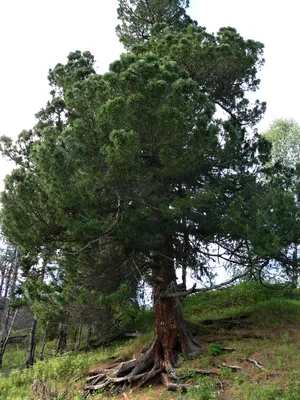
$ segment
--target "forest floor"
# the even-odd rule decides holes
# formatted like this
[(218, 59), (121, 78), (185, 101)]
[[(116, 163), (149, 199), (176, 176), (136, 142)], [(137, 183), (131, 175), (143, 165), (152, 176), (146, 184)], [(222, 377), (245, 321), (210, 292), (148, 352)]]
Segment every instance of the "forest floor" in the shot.
[[(192, 296), (184, 301), (183, 308), (186, 319), (198, 327), (197, 338), (200, 345), (200, 356), (193, 360), (181, 360), (181, 364), (177, 371), (179, 382), (187, 387), (187, 393), (175, 392), (168, 392), (161, 382), (154, 380), (140, 389), (133, 388), (123, 393), (116, 392), (116, 388), (103, 392), (96, 392), (88, 399), (143, 400), (153, 399), (194, 400), (300, 400), (300, 304), (299, 293), (271, 292), (241, 284), (240, 288), (228, 289), (203, 295)], [(0, 400), (42, 399), (75, 400), (83, 399), (82, 395), (88, 378), (98, 373), (107, 367), (139, 356), (142, 350), (151, 340), (153, 333), (148, 332), (135, 339), (87, 352), (71, 352), (59, 357), (37, 362), (33, 368), (22, 372), (15, 370), (0, 378)], [(17, 355), (25, 350), (17, 346), (8, 350), (7, 363), (16, 366)]]

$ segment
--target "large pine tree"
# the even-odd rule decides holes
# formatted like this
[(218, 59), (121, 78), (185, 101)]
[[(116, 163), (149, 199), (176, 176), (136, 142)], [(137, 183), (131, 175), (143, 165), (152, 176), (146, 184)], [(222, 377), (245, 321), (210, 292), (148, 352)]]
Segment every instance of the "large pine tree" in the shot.
[[(249, 268), (257, 258), (250, 252), (245, 223), (252, 209), (247, 203), (255, 189), (257, 168), (264, 155), (264, 148), (253, 128), (264, 112), (265, 103), (249, 103), (245, 94), (258, 88), (257, 72), (263, 63), (263, 44), (250, 40), (244, 40), (233, 28), (223, 28), (215, 35), (208, 34), (204, 28), (198, 27), (185, 15), (184, 2), (141, 1), (120, 1), (119, 15), (122, 23), (118, 33), (130, 51), (111, 64), (108, 74), (96, 75), (93, 65), (95, 61), (89, 52), (71, 52), (65, 65), (59, 64), (49, 74), (52, 99), (38, 115), (40, 121), (33, 130), (22, 134), (19, 144), (15, 146), (7, 139), (4, 151), (19, 162), (20, 168), (9, 177), (2, 199), (3, 205), (2, 219), (5, 231), (13, 241), (26, 248), (42, 249), (47, 246), (67, 260), (83, 252), (106, 253), (116, 249), (120, 260), (113, 264), (99, 262), (95, 271), (100, 274), (102, 264), (106, 279), (114, 280), (121, 268), (130, 273), (134, 270), (150, 271), (153, 286), (156, 329), (154, 341), (148, 351), (137, 362), (122, 366), (123, 382), (142, 378), (143, 382), (164, 370), (173, 377), (179, 350), (187, 357), (197, 354), (198, 346), (183, 319), (179, 298), (198, 289), (180, 292), (176, 280), (175, 268), (180, 265), (189, 266), (203, 273), (209, 271), (209, 252), (213, 244), (222, 247), (232, 261), (242, 260)], [(17, 210), (12, 204), (23, 205)], [(36, 223), (30, 223), (31, 216)]]

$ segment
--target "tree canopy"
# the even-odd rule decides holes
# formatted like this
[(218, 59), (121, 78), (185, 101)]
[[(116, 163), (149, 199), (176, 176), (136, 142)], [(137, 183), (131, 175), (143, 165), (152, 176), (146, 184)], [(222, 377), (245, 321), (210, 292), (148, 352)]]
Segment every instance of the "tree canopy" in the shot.
[[(245, 273), (261, 262), (260, 244), (253, 234), (257, 221), (261, 221), (257, 193), (261, 193), (262, 185), (259, 174), (268, 160), (270, 147), (265, 139), (259, 136), (255, 127), (265, 111), (265, 103), (248, 101), (247, 93), (256, 91), (259, 84), (257, 73), (263, 64), (263, 45), (259, 42), (244, 39), (232, 28), (222, 28), (215, 34), (209, 34), (186, 15), (187, 1), (120, 1), (118, 11), (121, 24), (116, 30), (128, 51), (110, 65), (109, 73), (100, 75), (95, 72), (93, 56), (88, 52), (70, 52), (66, 64), (59, 64), (49, 72), (51, 101), (37, 114), (38, 124), (31, 130), (22, 132), (16, 144), (6, 138), (2, 138), (2, 151), (17, 162), (18, 168), (7, 178), (5, 190), (2, 195), (2, 229), (13, 243), (27, 252), (38, 255), (46, 251), (54, 256), (66, 276), (79, 277), (89, 270), (98, 282), (98, 289), (105, 292), (104, 278), (113, 292), (122, 283), (132, 283), (134, 275), (148, 273), (153, 287), (156, 318), (156, 336), (152, 346), (131, 370), (131, 376), (137, 375), (146, 368), (152, 368), (147, 379), (163, 369), (171, 374), (177, 358), (175, 349), (179, 347), (185, 356), (196, 354), (197, 347), (182, 317), (178, 298), (198, 289), (180, 292), (176, 281), (175, 268), (188, 266), (210, 278), (211, 259), (218, 257), (231, 266), (243, 265)], [(261, 236), (266, 225), (261, 224)]]

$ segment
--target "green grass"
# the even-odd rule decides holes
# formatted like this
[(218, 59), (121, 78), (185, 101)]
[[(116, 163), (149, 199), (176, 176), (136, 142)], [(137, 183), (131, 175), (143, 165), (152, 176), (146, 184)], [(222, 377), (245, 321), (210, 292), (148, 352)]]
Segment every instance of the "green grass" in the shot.
[[(200, 358), (187, 361), (183, 360), (178, 373), (183, 382), (190, 384), (187, 394), (171, 393), (153, 388), (146, 388), (130, 395), (131, 400), (145, 399), (202, 400), (220, 399), (225, 400), (300, 400), (300, 368), (299, 353), (300, 339), (298, 333), (300, 326), (300, 293), (287, 290), (276, 291), (253, 284), (244, 283), (227, 289), (194, 295), (184, 300), (183, 311), (186, 318), (198, 325), (206, 319), (212, 320), (247, 315), (247, 321), (251, 322), (249, 329), (254, 332), (256, 329), (268, 332), (266, 337), (259, 340), (255, 339), (242, 340), (237, 336), (225, 342), (217, 340), (207, 344)], [(84, 386), (84, 377), (89, 369), (138, 356), (143, 348), (150, 343), (154, 335), (154, 319), (152, 310), (143, 310), (136, 316), (136, 325), (140, 331), (147, 332), (137, 338), (87, 353), (73, 352), (55, 358), (55, 341), (47, 343), (45, 351), (45, 361), (37, 361), (33, 368), (24, 371), (24, 363), (26, 351), (26, 343), (22, 345), (9, 345), (5, 354), (2, 375), (0, 379), (0, 400), (28, 400), (34, 398), (34, 391), (31, 387), (34, 382), (37, 390), (36, 398), (42, 398), (42, 392), (46, 393), (44, 397), (59, 400), (82, 400), (82, 390)], [(243, 371), (235, 372), (228, 368), (220, 368), (218, 376), (200, 377), (192, 371), (196, 369), (211, 369), (223, 363), (242, 365)], [(116, 395), (111, 397), (106, 393), (96, 393), (92, 399), (122, 399)], [(247, 357), (261, 360), (264, 370), (260, 369), (246, 361)], [(233, 352), (222, 351), (222, 346), (235, 347)], [(36, 355), (40, 355), (40, 344), (38, 344)]]
[[(80, 396), (83, 381), (81, 379), (92, 366), (98, 365), (117, 351), (117, 348), (108, 348), (86, 353), (69, 353), (65, 355), (53, 358), (43, 361), (37, 361), (33, 368), (22, 370), (16, 369), (11, 371), (8, 377), (3, 374), (0, 378), (0, 400), (23, 400), (28, 398), (32, 393), (31, 386), (35, 381), (39, 394), (44, 390), (50, 397), (50, 393), (56, 395), (64, 392), (65, 388), (68, 388), (68, 396), (63, 397), (66, 399), (75, 399), (75, 395)], [(80, 384), (77, 395), (76, 393), (77, 389), (75, 383), (77, 379)]]
[(238, 285), (225, 289), (197, 294), (185, 299), (183, 303), (184, 311), (187, 320), (196, 324), (200, 324), (204, 319), (218, 319), (232, 317), (237, 317), (243, 314), (251, 314), (250, 318), (254, 323), (266, 325), (266, 323), (279, 326), (279, 327), (287, 323), (300, 323), (300, 290), (292, 291), (287, 289), (279, 290), (270, 289), (257, 284), (243, 283)]

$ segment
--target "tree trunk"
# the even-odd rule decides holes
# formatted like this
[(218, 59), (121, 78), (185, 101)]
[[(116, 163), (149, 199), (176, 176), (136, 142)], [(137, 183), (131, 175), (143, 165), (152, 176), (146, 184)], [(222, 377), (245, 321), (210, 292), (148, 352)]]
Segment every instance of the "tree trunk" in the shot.
[(14, 322), (16, 318), (18, 310), (16, 309), (13, 317), (11, 321), (10, 326), (8, 330), (6, 335), (4, 337), (4, 333), (3, 335), (1, 343), (0, 352), (0, 369), (2, 369), (3, 358), (6, 348), (11, 332), (12, 328), (13, 328)]
[(6, 277), (8, 264), (7, 261), (8, 249), (7, 247), (4, 255), (3, 260), (1, 267), (1, 275), (0, 292), (0, 293), (1, 298), (3, 293), (5, 280)]
[(298, 253), (297, 244), (294, 244), (293, 258), (292, 273), (292, 280), (291, 285), (292, 289), (297, 289), (298, 281), (298, 277), (299, 273), (298, 268)]
[(61, 354), (66, 350), (67, 346), (67, 324), (65, 323), (60, 323), (59, 327), (58, 342), (57, 348), (56, 350), (56, 354)]
[(25, 363), (27, 368), (28, 368), (34, 364), (35, 347), (36, 343), (35, 340), (35, 336), (37, 324), (37, 321), (34, 317), (32, 324), (30, 333), (29, 344), (27, 353), (26, 362)]
[(150, 380), (165, 372), (169, 378), (177, 380), (175, 369), (178, 365), (178, 354), (182, 353), (185, 358), (198, 356), (199, 352), (199, 348), (198, 344), (194, 339), (183, 318), (181, 305), (179, 299), (175, 297), (164, 297), (165, 294), (169, 294), (173, 292), (177, 292), (176, 277), (173, 258), (173, 254), (171, 245), (167, 245), (163, 254), (159, 255), (152, 267), (155, 319), (156, 317), (155, 330), (155, 338), (148, 350), (138, 359), (121, 363), (117, 371), (111, 370), (112, 376), (108, 375), (107, 370), (99, 375), (99, 379), (103, 383), (88, 386), (84, 396), (89, 396), (93, 391), (105, 388), (112, 384), (122, 384), (125, 391), (127, 385), (137, 382), (140, 387)]
[(12, 280), (9, 286), (9, 292), (8, 296), (10, 300), (12, 299), (16, 288), (16, 284), (17, 282), (19, 265), (18, 264), (18, 260), (19, 256), (17, 248), (15, 251), (15, 255), (14, 259), (12, 275)]
[(11, 263), (7, 274), (6, 277), (5, 285), (3, 286), (5, 286), (4, 293), (3, 297), (6, 298), (8, 298), (9, 292), (9, 288), (11, 284), (11, 277), (13, 269), (13, 264)]
[(41, 350), (40, 359), (41, 361), (44, 360), (44, 353), (46, 342), (48, 328), (49, 324), (49, 319), (46, 323), (46, 325), (42, 341), (42, 345)]
[(175, 378), (175, 373), (174, 368), (178, 366), (178, 354), (182, 353), (185, 358), (194, 357), (199, 354), (199, 347), (188, 328), (183, 318), (181, 305), (179, 299), (174, 297), (163, 298), (163, 294), (177, 292), (176, 278), (172, 250), (170, 246), (166, 246), (164, 254), (158, 257), (152, 268), (154, 302), (155, 320), (155, 337), (151, 346), (143, 356), (137, 361), (135, 366), (130, 374), (130, 377), (137, 375), (146, 370), (151, 369), (148, 376), (143, 379), (143, 383), (147, 380), (151, 379), (152, 375), (157, 373), (166, 372), (170, 378)]
[(17, 309), (15, 312), (11, 320), (11, 309), (9, 306), (9, 304), (12, 300), (16, 285), (18, 272), (18, 252), (16, 248), (14, 255), (14, 259), (10, 266), (9, 273), (6, 284), (5, 293), (5, 303), (2, 317), (6, 318), (0, 322), (2, 322), (2, 336), (0, 348), (0, 370), (2, 367), (2, 362), (8, 340), (17, 314)]
[(89, 326), (87, 334), (87, 350), (90, 350), (91, 348), (92, 343), (91, 342), (92, 338), (92, 334), (93, 328), (92, 326)]
[(76, 335), (74, 338), (74, 350), (79, 350), (81, 344), (82, 336), (82, 331), (83, 327), (81, 323), (76, 329), (77, 334)]
[(198, 351), (198, 348), (183, 319), (181, 304), (179, 299), (175, 298), (161, 298), (164, 293), (176, 292), (176, 278), (173, 259), (172, 261), (172, 251), (168, 253), (161, 257), (160, 262), (152, 268), (153, 274), (154, 308), (156, 321), (154, 355), (154, 364), (156, 368), (160, 368), (167, 371), (172, 367), (176, 366), (178, 362), (178, 352), (182, 353), (184, 357), (195, 356)]

